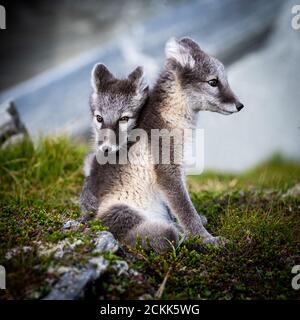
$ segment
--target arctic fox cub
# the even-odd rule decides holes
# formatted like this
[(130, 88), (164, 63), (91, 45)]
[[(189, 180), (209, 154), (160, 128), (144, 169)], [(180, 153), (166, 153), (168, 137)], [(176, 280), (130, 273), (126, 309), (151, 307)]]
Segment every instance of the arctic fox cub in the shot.
[[(175, 163), (176, 149), (174, 142), (170, 144), (170, 163), (154, 161), (151, 144), (153, 130), (182, 131), (195, 128), (198, 111), (205, 110), (226, 114), (230, 114), (240, 111), (243, 107), (229, 86), (224, 68), (221, 62), (202, 51), (196, 42), (188, 38), (184, 38), (179, 41), (175, 39), (169, 40), (166, 45), (166, 64), (147, 100), (147, 88), (141, 80), (142, 76), (140, 67), (133, 75), (131, 85), (126, 85), (126, 90), (121, 86), (123, 80), (116, 80), (103, 65), (96, 65), (92, 73), (92, 87), (91, 106), (94, 126), (103, 128), (119, 121), (119, 128), (122, 122), (126, 120), (128, 131), (135, 126), (144, 132), (131, 145), (127, 144), (132, 160), (144, 160), (137, 165), (130, 161), (126, 164), (99, 164), (94, 153), (88, 160), (87, 176), (81, 197), (81, 204), (84, 209), (90, 209), (97, 212), (97, 216), (121, 242), (130, 245), (135, 245), (137, 240), (146, 248), (150, 247), (159, 252), (164, 252), (170, 248), (170, 242), (177, 243), (180, 232), (202, 237), (204, 243), (218, 243), (221, 238), (212, 236), (204, 227), (205, 218), (198, 214), (191, 201), (186, 188), (184, 171), (182, 163)], [(121, 152), (120, 141), (112, 143), (104, 139), (99, 141), (96, 134), (95, 142), (105, 154)]]

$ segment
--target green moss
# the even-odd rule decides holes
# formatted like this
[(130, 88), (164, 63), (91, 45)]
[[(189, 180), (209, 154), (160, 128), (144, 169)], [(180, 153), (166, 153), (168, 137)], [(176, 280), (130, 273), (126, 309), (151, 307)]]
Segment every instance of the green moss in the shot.
[(107, 228), (102, 225), (101, 220), (91, 220), (90, 222), (89, 220), (89, 225), (91, 229), (92, 232), (94, 232), (108, 230)]
[[(92, 298), (125, 299), (135, 299), (141, 296), (154, 298), (166, 276), (167, 280), (160, 297), (164, 299), (278, 299), (297, 298), (298, 292), (291, 288), (291, 268), (296, 264), (300, 264), (300, 197), (282, 197), (288, 189), (300, 181), (300, 164), (274, 156), (273, 158), (246, 172), (239, 174), (207, 172), (200, 176), (191, 176), (188, 181), (191, 198), (197, 210), (207, 216), (209, 222), (207, 228), (214, 234), (223, 236), (228, 240), (225, 249), (202, 245), (201, 240), (196, 238), (187, 240), (161, 257), (153, 252), (147, 253), (140, 248), (121, 250), (116, 254), (105, 254), (112, 267), (105, 277), (91, 289), (88, 296)], [(47, 273), (50, 267), (54, 268), (61, 265), (72, 266), (83, 265), (92, 254), (93, 247), (91, 240), (94, 232), (105, 230), (99, 220), (91, 220), (84, 222), (75, 229), (65, 230), (61, 228), (67, 220), (79, 218), (81, 214), (78, 205), (78, 198), (83, 181), (81, 170), (84, 155), (88, 149), (86, 145), (63, 138), (41, 139), (35, 149), (28, 141), (0, 151), (0, 264), (6, 266), (7, 276), (7, 290), (0, 292), (4, 298), (31, 298), (36, 290), (41, 294), (47, 292), (51, 281), (56, 280)], [(55, 244), (65, 240), (72, 242), (79, 239), (83, 242), (61, 259), (52, 256), (42, 256), (38, 254), (40, 244)], [(125, 259), (137, 273), (118, 275), (113, 268), (113, 264), (119, 259)], [(14, 248), (21, 248), (9, 260), (4, 256)], [(22, 248), (31, 247), (30, 252)]]

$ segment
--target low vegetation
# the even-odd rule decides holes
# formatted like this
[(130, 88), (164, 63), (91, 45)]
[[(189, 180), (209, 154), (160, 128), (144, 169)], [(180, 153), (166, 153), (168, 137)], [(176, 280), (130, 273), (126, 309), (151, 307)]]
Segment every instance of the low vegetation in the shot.
[[(201, 245), (201, 240), (196, 238), (183, 241), (162, 257), (152, 252), (145, 252), (140, 248), (121, 248), (116, 254), (106, 254), (105, 258), (111, 262), (111, 266), (104, 276), (90, 287), (86, 294), (86, 298), (99, 299), (136, 299), (140, 298), (161, 299), (290, 299), (299, 298), (299, 292), (291, 288), (292, 275), (291, 270), (295, 264), (300, 264), (300, 199), (299, 192), (289, 192), (300, 180), (300, 165), (276, 156), (251, 170), (240, 174), (207, 172), (199, 176), (193, 176), (188, 179), (189, 188), (195, 207), (208, 218), (207, 228), (214, 234), (224, 236), (227, 240), (226, 246), (219, 248)], [(91, 241), (93, 233), (104, 229), (99, 221), (93, 220), (91, 215), (82, 216), (78, 204), (78, 198), (83, 180), (82, 169), (82, 161), (88, 147), (84, 144), (63, 138), (41, 139), (35, 148), (27, 141), (0, 151), (0, 265), (5, 266), (7, 275), (7, 290), (0, 290), (0, 298), (34, 299), (43, 297), (55, 282), (63, 268), (82, 265), (92, 254), (93, 245)], [(112, 267), (116, 259), (125, 259), (134, 272), (121, 274)], [(52, 247), (61, 246), (67, 248), (70, 243), (73, 249), (60, 255)], [(75, 228), (64, 227), (66, 222), (71, 220), (80, 222)]]

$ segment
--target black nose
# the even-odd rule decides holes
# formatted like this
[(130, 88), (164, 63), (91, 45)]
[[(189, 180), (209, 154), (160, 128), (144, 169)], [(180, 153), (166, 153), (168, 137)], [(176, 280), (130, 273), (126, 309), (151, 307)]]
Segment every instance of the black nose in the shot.
[(239, 103), (236, 104), (236, 107), (238, 111), (239, 111), (244, 108), (244, 105), (243, 104), (239, 102)]
[(109, 155), (107, 154), (112, 151), (112, 148), (108, 146), (104, 146), (102, 149), (102, 150), (105, 155)]

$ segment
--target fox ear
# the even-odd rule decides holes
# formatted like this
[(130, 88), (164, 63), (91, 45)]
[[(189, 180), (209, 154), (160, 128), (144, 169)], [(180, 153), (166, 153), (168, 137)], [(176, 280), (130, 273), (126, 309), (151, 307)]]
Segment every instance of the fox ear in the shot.
[(167, 41), (165, 48), (166, 59), (173, 59), (183, 67), (187, 66), (191, 68), (195, 66), (195, 61), (190, 52), (189, 48), (187, 48), (184, 44), (179, 42), (176, 38), (172, 38)]
[(128, 75), (128, 79), (136, 86), (136, 90), (137, 94), (143, 96), (147, 94), (148, 94), (148, 90), (149, 88), (147, 83), (145, 82), (144, 77), (144, 71), (142, 67), (140, 66), (138, 66), (135, 70)]
[(95, 92), (99, 91), (99, 90), (103, 84), (110, 80), (114, 79), (114, 78), (113, 74), (109, 71), (105, 65), (103, 64), (97, 63), (93, 68), (91, 74), (91, 85), (93, 89)]
[(135, 82), (142, 78), (143, 78), (144, 74), (143, 67), (139, 66), (137, 68), (128, 75), (128, 79), (131, 81)]

